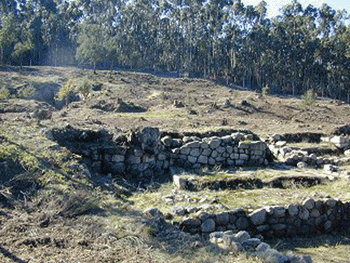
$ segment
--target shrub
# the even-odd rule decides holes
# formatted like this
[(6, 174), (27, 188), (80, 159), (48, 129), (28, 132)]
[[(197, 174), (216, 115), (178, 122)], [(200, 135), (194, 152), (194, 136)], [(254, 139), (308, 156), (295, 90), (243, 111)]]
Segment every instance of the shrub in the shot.
[(309, 89), (302, 97), (302, 103), (305, 105), (309, 106), (313, 105), (316, 101), (317, 97), (317, 94), (311, 89)]
[(6, 99), (10, 97), (10, 92), (8, 88), (6, 87), (0, 87), (0, 100)]
[(78, 79), (70, 78), (66, 83), (59, 91), (56, 97), (57, 97), (58, 100), (65, 100), (67, 96), (71, 91), (75, 94), (79, 94), (85, 100), (92, 91), (94, 87), (94, 83), (93, 83), (87, 79)]
[(19, 90), (18, 94), (20, 98), (22, 98), (26, 99), (31, 97), (35, 94), (36, 90), (33, 86), (27, 86), (29, 87), (25, 87)]
[(267, 86), (266, 86), (262, 88), (262, 95), (266, 96), (270, 94), (270, 88)]

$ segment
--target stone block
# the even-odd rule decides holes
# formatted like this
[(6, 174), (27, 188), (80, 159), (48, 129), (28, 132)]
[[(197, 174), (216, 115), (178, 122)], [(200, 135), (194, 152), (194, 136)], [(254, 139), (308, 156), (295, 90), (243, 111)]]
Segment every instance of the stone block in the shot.
[(246, 231), (240, 231), (236, 234), (235, 235), (235, 236), (238, 242), (242, 243), (242, 242), (251, 238), (250, 234)]
[(261, 209), (256, 210), (252, 212), (249, 216), (250, 219), (253, 225), (255, 225), (255, 226), (264, 224), (264, 223), (266, 220), (266, 212), (265, 208), (261, 208)]
[(219, 147), (221, 143), (221, 139), (216, 137), (211, 137), (213, 138), (209, 138), (208, 143), (211, 149), (215, 149)]
[(284, 207), (280, 206), (276, 206), (272, 207), (269, 207), (268, 212), (271, 216), (272, 215), (277, 218), (282, 218), (284, 217), (286, 213), (286, 209)]
[(200, 226), (201, 226), (201, 221), (199, 219), (191, 218), (185, 218), (180, 225), (180, 229), (182, 227), (186, 227), (188, 230), (192, 228), (196, 228)]
[(156, 162), (156, 166), (160, 168), (163, 168), (164, 166), (164, 161), (159, 160), (157, 161)]
[(144, 155), (142, 158), (142, 162), (147, 163), (155, 163), (155, 156)]
[(198, 157), (198, 163), (203, 164), (207, 164), (208, 162), (208, 158), (209, 157), (205, 156), (202, 155)]
[(259, 225), (261, 226), (257, 226), (256, 229), (258, 233), (264, 233), (268, 232), (271, 228), (270, 225)]
[(262, 242), (256, 247), (256, 251), (259, 252), (265, 252), (266, 250), (271, 248), (269, 244)]
[(215, 159), (211, 157), (208, 159), (208, 164), (213, 166), (214, 165), (216, 164)]
[(234, 149), (233, 148), (233, 147), (228, 145), (227, 147), (226, 145), (226, 151), (228, 154), (232, 154)]
[(247, 229), (249, 227), (249, 223), (246, 217), (239, 217), (236, 222), (235, 225), (237, 229), (242, 230)]
[(142, 157), (143, 155), (143, 151), (140, 149), (134, 149), (133, 151), (133, 155), (136, 157)]
[(200, 144), (200, 148), (204, 149), (208, 149), (209, 148), (209, 144), (205, 142), (201, 142)]
[(225, 152), (225, 148), (220, 146), (221, 147), (217, 147), (216, 151), (220, 154), (224, 153)]
[(195, 148), (191, 149), (189, 156), (190, 155), (194, 157), (196, 157), (200, 156), (201, 150), (198, 148)]
[(245, 154), (240, 154), (240, 155), (239, 159), (242, 160), (248, 160), (249, 158), (249, 156)]
[(173, 178), (173, 183), (179, 188), (184, 190), (185, 188), (186, 190), (187, 183), (187, 179), (186, 179), (183, 177), (178, 175), (174, 175)]
[(188, 155), (187, 159), (191, 164), (195, 164), (197, 161), (197, 157), (189, 156)]
[(221, 139), (224, 144), (228, 144), (232, 143), (232, 137), (230, 135), (226, 135), (226, 136), (221, 137)]
[(214, 232), (215, 230), (215, 221), (213, 219), (209, 218), (205, 220), (204, 220), (202, 224), (201, 225), (201, 230), (203, 233), (207, 233)]
[(194, 141), (187, 143), (184, 145), (183, 146), (183, 147), (194, 148), (199, 148), (200, 146), (200, 142), (198, 141)]
[(229, 166), (233, 166), (235, 163), (235, 161), (230, 159), (229, 160), (228, 158), (227, 163)]
[(335, 136), (330, 139), (330, 142), (335, 144), (338, 147), (343, 148), (349, 145), (349, 138), (348, 138), (341, 136)]
[(216, 224), (220, 226), (224, 226), (228, 224), (229, 222), (230, 217), (228, 212), (221, 212), (223, 213), (216, 214), (215, 220)]
[(241, 159), (235, 161), (237, 166), (240, 166), (244, 165), (244, 160), (239, 160)]
[(141, 163), (141, 157), (137, 157), (133, 155), (130, 155), (127, 159), (127, 163), (132, 164), (137, 164)]
[(243, 247), (247, 250), (251, 250), (256, 248), (261, 242), (260, 239), (256, 238), (252, 238), (245, 240), (241, 243)]
[(213, 150), (211, 154), (211, 157), (214, 158), (218, 157), (218, 152), (215, 150)]
[(216, 163), (221, 163), (225, 161), (225, 158), (223, 157), (216, 157), (215, 159)]
[(229, 241), (231, 242), (225, 242), (224, 244), (231, 252), (236, 254), (239, 253), (244, 252), (245, 250), (243, 246), (242, 247), (241, 243), (233, 241)]
[(125, 160), (125, 156), (123, 155), (113, 155), (111, 161), (115, 163), (124, 162)]
[(239, 142), (239, 146), (238, 144), (239, 149), (249, 149), (250, 147), (250, 143), (248, 142)]
[(304, 207), (301, 207), (298, 216), (299, 214), (299, 218), (302, 220), (306, 220), (304, 221), (308, 220), (309, 216), (310, 215), (308, 210)]
[(206, 149), (204, 149), (201, 154), (205, 156), (210, 156), (212, 154), (212, 150), (208, 148)]
[(234, 160), (238, 160), (239, 158), (239, 154), (235, 153), (232, 153), (230, 156), (230, 158)]
[(165, 137), (161, 138), (161, 141), (165, 146), (170, 147), (172, 146), (173, 142), (173, 141), (172, 137), (168, 136), (163, 136)]
[(191, 148), (183, 146), (180, 148), (180, 153), (183, 155), (189, 155), (189, 154), (191, 150)]
[(167, 156), (165, 154), (161, 153), (162, 154), (158, 154), (157, 159), (161, 161), (163, 161), (167, 159)]
[(232, 139), (238, 141), (242, 140), (243, 136), (243, 134), (238, 132), (236, 133), (232, 133), (231, 136)]
[(315, 203), (314, 199), (310, 198), (307, 198), (302, 204), (304, 207), (310, 211), (315, 207)]
[(327, 199), (326, 202), (325, 202), (327, 206), (331, 207), (335, 207), (337, 203), (337, 200), (330, 198), (331, 199)]
[(277, 237), (281, 237), (285, 235), (286, 234), (287, 226), (286, 224), (275, 224), (277, 225), (273, 225), (272, 228), (273, 229), (275, 234)]
[(289, 215), (293, 217), (297, 215), (299, 212), (299, 206), (294, 204), (290, 204), (288, 207), (288, 211)]
[(220, 238), (224, 238), (225, 235), (223, 231), (216, 231), (218, 232), (214, 232), (210, 233), (209, 238), (210, 239), (217, 238), (215, 239)]

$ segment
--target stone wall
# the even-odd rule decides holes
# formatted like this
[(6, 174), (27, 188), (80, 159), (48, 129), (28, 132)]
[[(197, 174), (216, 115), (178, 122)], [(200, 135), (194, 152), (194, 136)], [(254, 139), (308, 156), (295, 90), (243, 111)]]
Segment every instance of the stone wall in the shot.
[(248, 214), (242, 209), (235, 209), (231, 211), (212, 214), (203, 211), (199, 211), (193, 218), (186, 218), (181, 222), (180, 227), (184, 230), (193, 234), (209, 234), (213, 232), (230, 230), (235, 231), (245, 230), (254, 235), (261, 235), (265, 238), (285, 237), (308, 236), (317, 235), (345, 229), (350, 227), (350, 202), (343, 202), (333, 199), (318, 200), (318, 201), (309, 198), (300, 205), (294, 204), (287, 206), (282, 206), (264, 207), (256, 210)]
[(199, 168), (202, 166), (213, 166), (217, 165), (232, 166), (259, 165), (268, 164), (267, 155), (268, 157), (268, 148), (265, 142), (259, 141), (248, 141), (250, 136), (239, 133), (235, 133), (222, 137), (217, 137), (217, 136), (195, 140), (187, 143), (180, 147), (172, 150), (172, 160), (175, 165), (182, 166), (188, 168)]
[(241, 166), (267, 164), (270, 157), (270, 152), (265, 142), (260, 141), (258, 137), (248, 131), (240, 132), (236, 132), (222, 136), (215, 136), (207, 137), (203, 136), (187, 135), (180, 137), (179, 134), (167, 135), (162, 135), (160, 131), (156, 128), (147, 127), (140, 131), (121, 136), (116, 136), (106, 131), (89, 131), (79, 130), (67, 125), (64, 129), (55, 129), (46, 132), (46, 136), (51, 139), (57, 141), (59, 145), (65, 146), (75, 153), (82, 155), (84, 161), (87, 165), (92, 173), (97, 174), (102, 174), (123, 175), (126, 179), (130, 179), (146, 182), (152, 180), (158, 181), (164, 178), (171, 166), (177, 166), (185, 168), (194, 169), (206, 166)]

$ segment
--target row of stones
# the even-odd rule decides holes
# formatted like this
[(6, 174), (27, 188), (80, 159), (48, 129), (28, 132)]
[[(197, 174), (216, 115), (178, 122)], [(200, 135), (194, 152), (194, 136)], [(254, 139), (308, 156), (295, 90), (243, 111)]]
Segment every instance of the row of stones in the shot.
[(210, 242), (211, 242), (222, 248), (230, 251), (234, 253), (241, 253), (243, 252), (250, 256), (260, 258), (263, 262), (294, 263), (311, 263), (312, 261), (311, 256), (299, 256), (289, 252), (285, 254), (271, 248), (269, 244), (262, 242), (260, 238), (256, 237), (251, 237), (247, 231), (240, 231), (234, 235), (233, 231), (229, 230), (224, 232), (223, 231), (211, 233), (209, 237)]
[(194, 218), (185, 218), (180, 225), (184, 230), (193, 233), (210, 233), (215, 231), (238, 230), (248, 230), (253, 233), (257, 233), (262, 235), (267, 238), (287, 236), (291, 237), (296, 236), (307, 236), (327, 232), (350, 225), (350, 202), (343, 202), (331, 199), (315, 201), (312, 199), (308, 199), (301, 205), (292, 204), (287, 207), (280, 206), (270, 207), (265, 207), (254, 211), (248, 215), (243, 209), (236, 209), (231, 211), (214, 214), (210, 214), (203, 211), (198, 212)]
[(285, 146), (281, 148), (275, 145), (269, 145), (269, 148), (272, 153), (287, 164), (292, 165), (298, 165), (301, 161), (304, 166), (317, 166), (317, 167), (328, 164), (338, 165), (341, 164), (346, 164), (350, 163), (350, 157), (345, 157), (341, 158), (337, 157), (326, 157), (318, 156), (314, 153), (309, 154), (308, 152), (297, 148)]
[(232, 137), (233, 140), (241, 141), (239, 140), (248, 141), (254, 141), (257, 137), (247, 131), (249, 133), (236, 132), (230, 133), (232, 134), (228, 133), (224, 135), (215, 135), (214, 136), (215, 132), (209, 132), (214, 134), (210, 135), (197, 137), (199, 136), (188, 136), (184, 135), (183, 137), (179, 138), (174, 138), (168, 135), (165, 135), (165, 136), (161, 138), (162, 143), (167, 147), (172, 149), (174, 148), (178, 148), (185, 144), (190, 143), (188, 142), (201, 141), (203, 137), (204, 138), (219, 138), (217, 137), (223, 138), (227, 138)]
[(185, 144), (179, 148), (172, 149), (172, 158), (175, 164), (191, 168), (197, 168), (208, 165), (212, 166), (220, 164), (229, 165), (238, 165), (236, 166), (251, 164), (265, 164), (266, 160), (267, 145), (263, 142), (260, 141), (252, 142), (239, 141), (244, 138), (244, 135), (240, 133), (235, 133), (230, 135), (222, 137), (211, 137), (200, 140), (190, 142)]

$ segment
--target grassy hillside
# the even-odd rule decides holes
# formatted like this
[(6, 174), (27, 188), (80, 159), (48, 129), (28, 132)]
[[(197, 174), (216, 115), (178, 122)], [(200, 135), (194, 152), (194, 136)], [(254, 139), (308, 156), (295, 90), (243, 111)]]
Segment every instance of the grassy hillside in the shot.
[[(261, 189), (231, 189), (213, 190), (205, 188), (199, 191), (179, 190), (171, 182), (142, 189), (129, 186), (124, 179), (111, 175), (91, 176), (87, 166), (81, 163), (82, 156), (75, 154), (50, 139), (50, 130), (70, 125), (81, 129), (100, 130), (104, 129), (113, 133), (126, 133), (140, 127), (152, 126), (166, 132), (207, 131), (226, 129), (248, 129), (262, 137), (276, 133), (313, 132), (331, 134), (337, 126), (350, 123), (349, 105), (330, 100), (318, 98), (315, 102), (307, 104), (303, 99), (260, 94), (251, 91), (217, 85), (210, 80), (179, 78), (166, 78), (144, 73), (99, 71), (95, 75), (92, 71), (73, 68), (32, 67), (21, 71), (13, 69), (0, 70), (0, 262), (220, 262), (260, 262), (255, 257), (221, 250), (203, 237), (182, 232), (177, 226), (183, 217), (173, 213), (174, 206), (199, 206), (203, 204), (213, 205), (209, 209), (220, 211), (230, 208), (242, 207), (248, 211), (267, 205), (282, 205), (302, 202), (308, 197), (319, 199), (329, 197), (350, 201), (350, 186), (348, 177), (333, 176), (325, 183), (308, 186), (293, 183), (282, 189), (265, 187)], [(314, 238), (269, 240), (270, 245), (281, 251), (291, 250), (298, 254), (311, 254), (315, 262), (349, 262), (350, 236), (348, 232)], [(198, 184), (230, 178), (245, 177), (269, 180), (279, 176), (329, 176), (324, 170), (311, 168), (303, 169), (271, 165), (265, 168), (258, 167), (223, 169), (219, 167), (188, 172), (187, 176), (196, 178)], [(151, 207), (158, 208), (164, 213), (172, 214), (172, 219), (166, 220), (153, 218), (143, 211)], [(341, 174), (347, 174), (350, 168), (345, 165), (341, 167)], [(319, 146), (304, 141), (299, 147)], [(173, 169), (172, 174), (181, 174), (185, 171)], [(169, 195), (175, 201), (169, 202)]]

